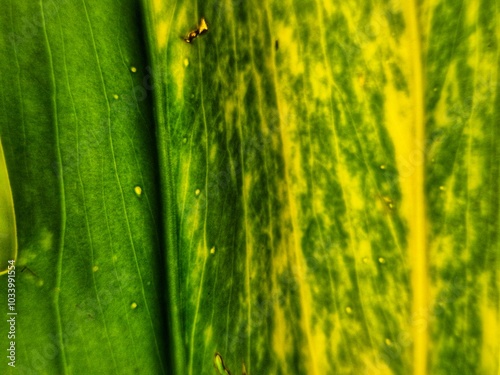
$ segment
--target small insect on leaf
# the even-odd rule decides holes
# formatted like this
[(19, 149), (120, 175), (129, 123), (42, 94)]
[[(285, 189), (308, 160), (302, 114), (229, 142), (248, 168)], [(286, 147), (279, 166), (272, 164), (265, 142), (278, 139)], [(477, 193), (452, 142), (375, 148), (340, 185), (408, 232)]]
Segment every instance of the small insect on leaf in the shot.
[(229, 370), (225, 365), (222, 356), (217, 352), (216, 351), (214, 358), (214, 365), (219, 375), (231, 375), (230, 371)]
[(199, 24), (195, 30), (190, 31), (184, 39), (185, 43), (192, 43), (192, 41), (200, 35), (204, 34), (204, 33), (208, 32), (208, 26), (206, 20), (202, 17), (200, 20)]
[(207, 32), (208, 32), (208, 26), (205, 19), (202, 17), (200, 20), (200, 22), (198, 28), (199, 35), (203, 34)]
[(189, 32), (187, 36), (184, 39), (185, 42), (188, 43), (192, 43), (192, 42), (198, 35), (198, 31), (196, 30)]

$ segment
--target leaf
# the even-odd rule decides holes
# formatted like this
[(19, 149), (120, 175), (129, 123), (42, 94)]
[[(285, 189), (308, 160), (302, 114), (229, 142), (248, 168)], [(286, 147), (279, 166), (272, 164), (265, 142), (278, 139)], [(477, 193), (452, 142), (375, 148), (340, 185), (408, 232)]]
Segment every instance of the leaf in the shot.
[[(175, 373), (213, 374), (214, 353), (219, 353), (225, 364), (215, 361), (218, 371), (245, 366), (249, 373), (367, 374), (498, 373), (498, 285), (498, 125), (497, 28), (494, 2), (389, 2), (339, 3), (327, 1), (213, 1), (199, 2), (145, 1), (151, 62), (156, 79), (155, 100), (164, 213), (166, 218), (168, 283), (173, 334)], [(441, 294), (456, 282), (456, 275), (468, 285), (445, 301), (445, 312), (440, 312)], [(203, 16), (209, 24), (206, 35), (182, 41)], [(439, 186), (451, 178), (452, 192), (445, 194)], [(451, 111), (468, 103), (458, 120)], [(470, 135), (460, 136), (464, 129), (476, 129)], [(459, 159), (449, 156), (462, 148)], [(450, 215), (462, 219), (448, 224)], [(443, 75), (451, 65), (450, 76)]]
[[(5, 196), (9, 239), (8, 252), (2, 246), (2, 258), (12, 258), (13, 238), (19, 243), (16, 276), (16, 369), (3, 372), (62, 374), (215, 374), (498, 374), (500, 366), (499, 189), (499, 7), (494, 0), (454, 2), (450, 0), (345, 2), (298, 0), (176, 2), (167, 0), (122, 1), (62, 1), (16, 2), (6, 0), (1, 17), (0, 133), (6, 164), (0, 159), (0, 181), (10, 182), (12, 194), (3, 182), (0, 197)], [(7, 288), (0, 287), (0, 301), (7, 301)], [(12, 230), (14, 206), (17, 238)]]
[[(40, 374), (83, 373), (130, 374), (167, 372), (165, 361), (161, 274), (158, 234), (158, 197), (151, 102), (147, 84), (148, 71), (143, 48), (140, 15), (137, 1), (81, 1), (77, 2), (44, 0), (35, 2), (7, 1), (1, 15), (2, 35), (0, 42), (4, 57), (1, 62), (1, 134), (15, 203), (19, 249), (16, 279), (17, 298), (16, 351), (16, 369), (8, 368), (6, 358), (2, 363), (2, 373)], [(0, 298), (3, 306), (6, 299), (6, 286), (1, 286)], [(7, 324), (2, 324), (2, 337), (6, 337)]]
[[(220, 350), (230, 368), (237, 368), (237, 359), (243, 358), (249, 373), (347, 373), (380, 366), (400, 373), (409, 372), (412, 353), (408, 350), (380, 365), (379, 359), (400, 333), (409, 330), (410, 303), (408, 267), (405, 252), (407, 231), (400, 208), (401, 192), (398, 181), (393, 181), (397, 164), (389, 127), (379, 121), (392, 114), (392, 126), (413, 120), (413, 112), (404, 109), (412, 103), (404, 89), (388, 88), (395, 99), (386, 105), (378, 86), (386, 73), (378, 63), (366, 68), (360, 55), (358, 72), (347, 60), (360, 50), (356, 41), (348, 39), (348, 19), (359, 14), (329, 17), (312, 3), (297, 16), (294, 4), (255, 6), (241, 3), (237, 8), (228, 3), (217, 19), (209, 5), (199, 11), (187, 5), (150, 10), (156, 29), (149, 33), (158, 37), (149, 43), (158, 48), (152, 59), (165, 83), (157, 92), (166, 93), (157, 100), (160, 131), (160, 145), (167, 145), (172, 166), (165, 160), (161, 169), (169, 171), (179, 212), (179, 250), (172, 250), (167, 258), (173, 263), (177, 252), (181, 276), (178, 292), (184, 307), (178, 318), (190, 373), (210, 373), (213, 353)], [(212, 30), (190, 47), (174, 36), (203, 14), (212, 22)], [(395, 59), (394, 64), (405, 58), (389, 45), (376, 45)], [(308, 38), (308, 31), (318, 19), (321, 26), (315, 38)], [(169, 39), (161, 41), (163, 30), (170, 31)], [(339, 30), (335, 38), (324, 31), (332, 29)], [(337, 61), (333, 62), (328, 51), (334, 51)], [(410, 127), (402, 136), (410, 139)], [(280, 49), (274, 51), (276, 38)], [(371, 86), (363, 87), (368, 78)], [(261, 25), (260, 33), (253, 25)]]
[(17, 256), (17, 242), (15, 216), (11, 189), (2, 144), (0, 138), (0, 219), (0, 247), (2, 251), (0, 254), (0, 274), (6, 273), (9, 266), (9, 260), (15, 260)]
[(429, 231), (429, 300), (432, 304), (429, 310), (429, 372), (436, 373), (496, 374), (500, 370), (500, 331), (500, 298), (499, 194), (499, 133), (500, 117), (498, 30), (498, 3), (490, 1), (456, 3), (447, 1), (429, 6), (425, 35), (426, 59), (434, 63), (427, 68), (426, 123), (427, 142), (426, 191), (428, 199)]

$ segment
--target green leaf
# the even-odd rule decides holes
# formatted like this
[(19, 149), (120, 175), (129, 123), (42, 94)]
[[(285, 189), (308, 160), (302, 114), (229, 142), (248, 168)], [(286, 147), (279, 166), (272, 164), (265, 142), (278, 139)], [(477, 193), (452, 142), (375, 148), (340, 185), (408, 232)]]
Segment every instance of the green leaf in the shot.
[[(97, 374), (166, 373), (163, 318), (161, 272), (158, 233), (158, 190), (155, 183), (157, 173), (150, 91), (146, 92), (143, 81), (148, 75), (140, 25), (140, 9), (135, 1), (44, 1), (26, 2), (5, 1), (1, 17), (2, 30), (1, 47), (4, 57), (1, 61), (1, 132), (15, 204), (19, 247), (16, 278), (17, 299), (16, 366), (11, 373), (36, 374)], [(0, 294), (2, 306), (6, 306), (6, 287), (3, 281)], [(5, 356), (1, 364), (3, 374), (9, 368)], [(2, 338), (6, 337), (6, 324), (1, 325)]]

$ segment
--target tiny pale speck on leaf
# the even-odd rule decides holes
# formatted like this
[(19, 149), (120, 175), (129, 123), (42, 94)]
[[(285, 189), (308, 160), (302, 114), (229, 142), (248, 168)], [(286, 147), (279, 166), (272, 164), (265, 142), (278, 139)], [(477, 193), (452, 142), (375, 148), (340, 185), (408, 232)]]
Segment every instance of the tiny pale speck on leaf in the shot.
[(134, 302), (133, 303), (132, 302), (130, 306), (131, 308), (132, 309), (136, 309), (138, 305), (136, 304), (138, 303)]
[(137, 68), (135, 67), (131, 67), (130, 70), (132, 73), (136, 73), (137, 72)]
[(348, 307), (345, 308), (345, 310), (347, 314), (351, 314), (352, 312), (352, 308), (348, 306)]
[(439, 188), (441, 191), (445, 191), (445, 187), (444, 186), (440, 186)]
[(94, 271), (92, 272), (96, 272), (100, 269), (99, 268), (96, 264), (95, 266), (93, 266), (92, 270)]
[(385, 263), (385, 259), (383, 257), (379, 257), (378, 260), (380, 264), (381, 262), (381, 264)]
[(212, 247), (210, 250), (211, 255), (212, 254), (215, 254), (215, 247)]
[(367, 262), (368, 264), (368, 258), (366, 257), (365, 256), (362, 260), (362, 262), (366, 264)]
[(189, 61), (186, 57), (184, 60), (184, 65), (186, 68), (189, 64)]
[(119, 96), (116, 94), (114, 94), (113, 97), (116, 101), (117, 100), (119, 99)]
[(183, 139), (183, 143), (186, 144), (187, 142), (187, 137), (184, 137)]
[(387, 169), (386, 168), (386, 166), (384, 165), (380, 165), (380, 169), (383, 170)]
[(388, 338), (386, 338), (385, 341), (386, 345), (391, 346), (392, 345), (392, 341)]
[(383, 199), (386, 204), (388, 208), (392, 210), (394, 207), (394, 203), (391, 198), (387, 197), (383, 197)]
[(200, 195), (201, 191), (200, 189), (196, 189), (195, 191), (195, 195), (198, 196)]
[(137, 186), (134, 187), (134, 190), (137, 196), (141, 196), (142, 194), (142, 189), (141, 187), (137, 185)]
[(43, 286), (44, 285), (44, 281), (41, 279), (37, 281), (36, 285), (39, 287)]

